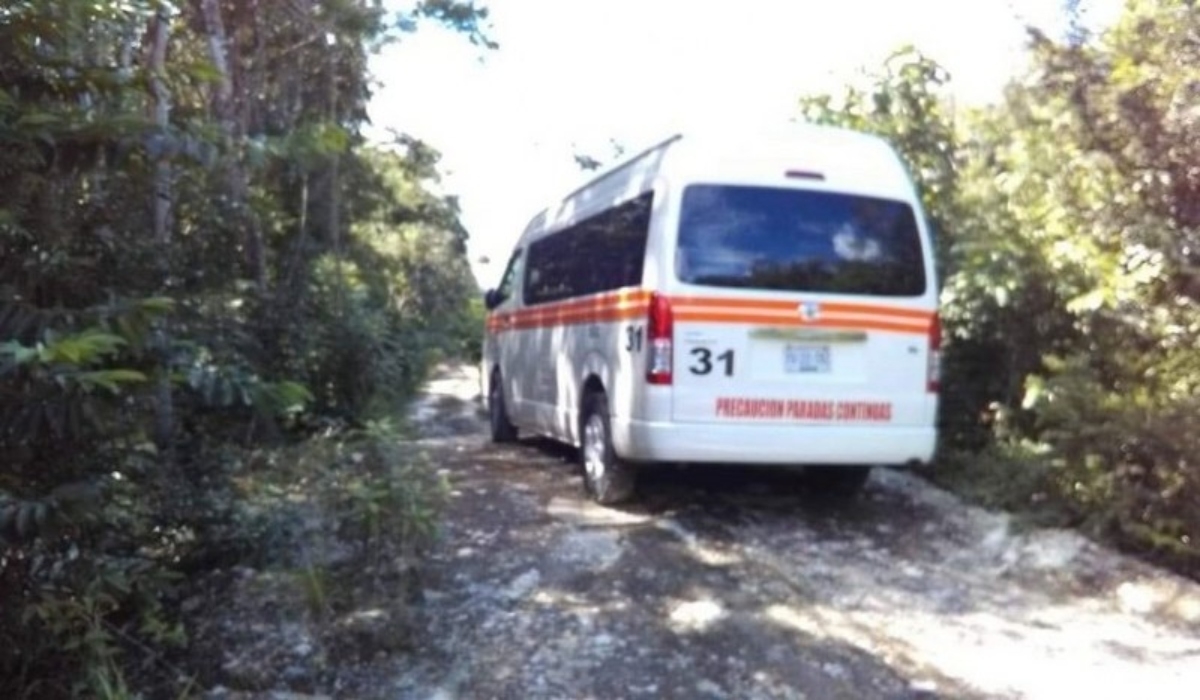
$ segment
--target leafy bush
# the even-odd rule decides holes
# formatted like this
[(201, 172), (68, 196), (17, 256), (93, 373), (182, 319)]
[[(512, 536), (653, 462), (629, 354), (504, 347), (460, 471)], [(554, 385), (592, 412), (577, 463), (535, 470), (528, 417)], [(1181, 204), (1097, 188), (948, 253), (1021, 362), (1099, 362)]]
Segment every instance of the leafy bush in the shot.
[(448, 494), (448, 484), (423, 457), (402, 446), (401, 434), (394, 421), (373, 421), (361, 430), (351, 432), (341, 446), (336, 477), (339, 495), (334, 510), (342, 514), (343, 534), (373, 557), (387, 544), (409, 557), (413, 557), (431, 542), (437, 531), (437, 513)]
[(394, 408), (396, 402), (410, 394), (422, 377), (426, 361), (425, 337), (420, 328), (415, 328), (384, 300), (378, 297), (357, 274), (356, 266), (325, 259), (314, 268), (311, 296), (285, 332), (284, 351), (288, 370), (292, 375), (306, 380), (314, 387), (320, 411), (356, 421), (382, 404)]
[(1189, 571), (1200, 572), (1200, 544), (1194, 539), (1200, 531), (1200, 515), (1193, 506), (1200, 501), (1200, 475), (1191, 463), (1200, 452), (1200, 399), (1194, 395), (1172, 396), (1154, 386), (1154, 382), (1138, 382), (1127, 388), (1104, 388), (1106, 383), (1097, 373), (1090, 358), (1077, 356), (1048, 362), (1051, 378), (1031, 377), (1026, 406), (1036, 412), (1038, 437), (1048, 446), (1047, 458), (1054, 472), (1055, 497), (1073, 510), (1082, 524), (1093, 531), (1148, 551)]
[[(178, 635), (162, 617), (158, 597), (170, 579), (154, 561), (138, 551), (137, 537), (151, 534), (146, 509), (136, 506), (114, 514), (113, 505), (141, 491), (125, 474), (138, 472), (137, 430), (140, 422), (121, 411), (138, 398), (127, 390), (147, 383), (147, 374), (133, 368), (126, 338), (94, 325), (75, 332), (47, 325), (40, 330), (13, 328), (28, 308), (11, 300), (3, 307), (8, 337), (37, 337), (33, 345), (10, 339), (0, 349), (0, 451), (14, 458), (0, 479), (0, 598), (24, 604), (4, 606), (0, 614), (0, 677), (17, 679), (18, 685), (8, 691), (54, 696), (123, 683), (116, 659), (129, 627), (139, 627), (159, 643), (178, 642)], [(91, 675), (90, 683), (76, 684), (68, 677), (53, 682), (47, 670), (80, 662)], [(117, 614), (126, 608), (135, 612), (133, 618)], [(118, 521), (130, 530), (111, 529)]]
[(480, 363), (482, 359), (482, 348), (483, 330), (487, 314), (481, 292), (471, 297), (465, 312), (461, 313), (450, 326), (450, 349), (453, 355), (476, 364)]
[[(434, 349), (449, 346), (438, 333), (438, 322), (465, 311), (465, 237), (453, 200), (430, 193), (438, 154), (415, 139), (400, 139), (407, 151), (387, 155), (365, 146), (360, 135), (370, 83), (366, 56), (392, 33), (384, 11), (370, 3), (322, 4), (323, 34), (337, 41), (308, 42), (311, 5), (232, 2), (163, 3), (146, 0), (15, 0), (0, 15), (0, 277), (0, 540), (0, 697), (166, 695), (187, 681), (169, 658), (185, 637), (176, 623), (179, 576), (256, 555), (287, 536), (296, 508), (281, 502), (271, 513), (242, 504), (238, 481), (259, 468), (257, 461), (311, 435), (392, 407), (421, 380)], [(449, 0), (423, 2), (406, 20), (429, 17), (479, 38), (481, 10)]]
[(850, 88), (839, 103), (826, 95), (802, 101), (807, 118), (878, 132), (896, 144), (914, 174), (938, 236), (946, 342), (940, 417), (941, 459), (932, 476), (981, 500), (1070, 523), (1200, 576), (1197, 449), (1200, 358), (1194, 348), (1199, 329), (1200, 183), (1193, 175), (1196, 160), (1194, 96), (1200, 81), (1200, 50), (1190, 38), (1200, 29), (1200, 16), (1179, 0), (1132, 3), (1110, 33), (1061, 43), (1031, 30), (1032, 71), (1009, 85), (1002, 103), (954, 114), (947, 108), (945, 71), (913, 49), (901, 50), (870, 83)]

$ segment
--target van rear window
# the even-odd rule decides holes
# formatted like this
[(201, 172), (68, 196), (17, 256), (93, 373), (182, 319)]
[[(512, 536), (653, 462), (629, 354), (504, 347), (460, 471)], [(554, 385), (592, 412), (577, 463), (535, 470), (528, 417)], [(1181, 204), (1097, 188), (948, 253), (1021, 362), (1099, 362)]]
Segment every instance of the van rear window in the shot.
[(701, 285), (787, 291), (821, 292), (881, 296), (920, 296), (927, 290), (921, 238), (912, 206), (899, 201), (839, 193), (767, 187), (720, 185), (690, 185), (684, 190), (675, 270), (680, 281)]

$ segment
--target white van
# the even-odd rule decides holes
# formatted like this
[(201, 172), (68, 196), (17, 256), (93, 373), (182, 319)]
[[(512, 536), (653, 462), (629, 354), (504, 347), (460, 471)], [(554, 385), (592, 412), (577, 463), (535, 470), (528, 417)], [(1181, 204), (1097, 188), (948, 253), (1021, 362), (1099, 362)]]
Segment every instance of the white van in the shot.
[(829, 127), (790, 124), (781, 134), (678, 134), (609, 169), (537, 214), (522, 234), (498, 287), (486, 293), (487, 319), (481, 374), (495, 442), (512, 441), (520, 433), (549, 437), (580, 448), (585, 484), (595, 501), (608, 504), (625, 500), (634, 492), (637, 465), (656, 462), (802, 466), (833, 492), (844, 495), (858, 491), (873, 465), (910, 465), (931, 460), (935, 446), (941, 333), (932, 243), (916, 189), (894, 148), (875, 136)]

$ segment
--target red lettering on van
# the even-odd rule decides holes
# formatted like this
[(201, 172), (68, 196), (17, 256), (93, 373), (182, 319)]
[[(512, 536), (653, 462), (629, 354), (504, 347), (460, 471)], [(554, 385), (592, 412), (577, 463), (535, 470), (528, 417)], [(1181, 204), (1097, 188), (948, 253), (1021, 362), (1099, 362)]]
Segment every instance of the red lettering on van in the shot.
[(888, 402), (815, 400), (811, 399), (780, 399), (745, 397), (719, 397), (715, 399), (714, 414), (719, 417), (768, 420), (782, 420), (817, 422), (872, 422), (883, 423), (892, 421), (892, 404)]

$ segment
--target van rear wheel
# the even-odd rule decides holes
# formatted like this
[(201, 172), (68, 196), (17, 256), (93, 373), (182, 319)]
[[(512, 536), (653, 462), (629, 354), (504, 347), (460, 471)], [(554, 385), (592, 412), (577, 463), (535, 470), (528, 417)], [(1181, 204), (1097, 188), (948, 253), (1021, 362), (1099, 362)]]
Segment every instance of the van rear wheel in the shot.
[(805, 468), (804, 477), (816, 492), (830, 495), (839, 498), (852, 498), (862, 490), (870, 475), (871, 466), (814, 466)]
[(504, 399), (500, 375), (497, 371), (492, 376), (489, 388), (488, 408), (492, 443), (507, 443), (514, 442), (517, 437), (516, 429), (509, 419)]
[(636, 469), (618, 458), (612, 446), (611, 427), (607, 397), (603, 392), (597, 391), (588, 395), (585, 399), (581, 425), (582, 433), (580, 455), (584, 473), (584, 481), (586, 490), (596, 502), (605, 505), (617, 504), (632, 498), (636, 485)]

